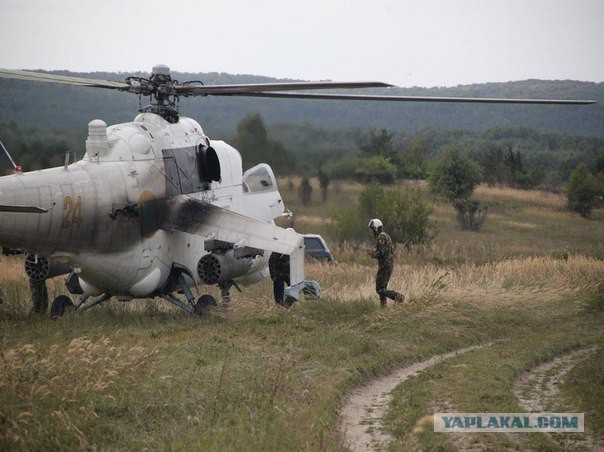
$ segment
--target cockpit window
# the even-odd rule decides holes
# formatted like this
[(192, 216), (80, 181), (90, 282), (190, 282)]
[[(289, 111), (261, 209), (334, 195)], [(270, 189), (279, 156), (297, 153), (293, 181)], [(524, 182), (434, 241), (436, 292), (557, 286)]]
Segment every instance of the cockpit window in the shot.
[(261, 164), (251, 169), (246, 172), (244, 181), (250, 192), (272, 191), (277, 189), (273, 174), (268, 165)]

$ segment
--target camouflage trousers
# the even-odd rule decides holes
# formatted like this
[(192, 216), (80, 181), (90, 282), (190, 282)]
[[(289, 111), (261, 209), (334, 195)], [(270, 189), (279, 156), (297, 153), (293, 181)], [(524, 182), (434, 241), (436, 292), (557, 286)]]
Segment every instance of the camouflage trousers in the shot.
[(48, 306), (48, 293), (46, 284), (45, 280), (39, 281), (29, 279), (29, 283), (32, 296), (33, 307), (33, 311), (37, 313), (46, 313)]
[(376, 279), (376, 292), (380, 298), (380, 305), (385, 306), (388, 298), (397, 301), (402, 301), (403, 295), (396, 291), (387, 289), (388, 284), (393, 270), (393, 265), (388, 266), (386, 265), (382, 266), (380, 265), (377, 272)]
[(290, 300), (285, 300), (285, 287), (290, 285), (290, 277), (283, 277), (279, 276), (274, 279), (273, 284), (273, 291), (275, 302), (279, 305), (285, 306), (289, 307), (291, 304)]

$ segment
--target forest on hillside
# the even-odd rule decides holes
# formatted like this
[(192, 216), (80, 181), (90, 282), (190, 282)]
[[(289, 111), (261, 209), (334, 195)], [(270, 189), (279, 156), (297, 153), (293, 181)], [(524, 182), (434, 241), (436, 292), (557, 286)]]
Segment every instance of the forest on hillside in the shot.
[[(321, 171), (332, 179), (355, 179), (363, 182), (375, 179), (384, 182), (392, 182), (398, 179), (425, 179), (429, 174), (433, 163), (443, 151), (452, 148), (458, 149), (480, 164), (485, 182), (527, 188), (539, 187), (559, 192), (577, 165), (584, 163), (594, 174), (604, 170), (604, 135), (585, 136), (540, 131), (522, 126), (499, 126), (484, 131), (424, 129), (413, 132), (399, 132), (385, 128), (377, 129), (352, 128), (326, 129), (306, 124), (284, 124), (268, 125), (258, 112), (247, 116), (238, 124), (235, 133), (224, 138), (241, 152), (245, 169), (262, 162), (269, 163), (278, 175), (298, 174), (314, 177)], [(36, 126), (20, 126), (13, 122), (0, 124), (0, 139), (12, 155), (13, 159), (27, 171), (62, 165), (68, 152), (80, 159), (84, 156), (86, 135), (79, 129), (47, 129)], [(0, 171), (10, 173), (10, 161), (3, 155), (0, 159)]]

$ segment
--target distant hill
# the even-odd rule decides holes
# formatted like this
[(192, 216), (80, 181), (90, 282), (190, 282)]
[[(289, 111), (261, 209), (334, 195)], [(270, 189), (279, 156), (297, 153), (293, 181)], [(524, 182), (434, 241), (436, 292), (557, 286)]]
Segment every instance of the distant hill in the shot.
[[(444, 88), (400, 88), (370, 91), (379, 94), (405, 95), (586, 99), (598, 100), (599, 104), (588, 106), (567, 106), (406, 103), (390, 103), (347, 101), (325, 101), (215, 97), (181, 99), (180, 108), (181, 114), (197, 119), (211, 137), (231, 136), (238, 122), (249, 113), (259, 112), (268, 125), (283, 124), (306, 124), (326, 128), (371, 127), (411, 132), (428, 127), (440, 129), (456, 129), (482, 131), (493, 127), (519, 125), (549, 132), (589, 135), (604, 133), (604, 83), (565, 81), (524, 80), (515, 82), (478, 84)], [(84, 129), (90, 120), (100, 118), (109, 123), (131, 121), (140, 105), (137, 96), (106, 90), (0, 79), (0, 123), (14, 122), (21, 127), (36, 125), (43, 128)], [(172, 73), (179, 81), (200, 80), (207, 84), (285, 81), (266, 77), (217, 73)], [(116, 73), (79, 73), (56, 71), (52, 73), (91, 78), (121, 80), (132, 74)]]

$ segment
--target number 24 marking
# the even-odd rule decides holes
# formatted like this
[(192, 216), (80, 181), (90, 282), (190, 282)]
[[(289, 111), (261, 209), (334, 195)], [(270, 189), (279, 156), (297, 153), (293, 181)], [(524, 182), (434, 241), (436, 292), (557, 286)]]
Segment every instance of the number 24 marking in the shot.
[(78, 196), (75, 202), (71, 196), (66, 196), (64, 199), (64, 212), (62, 228), (71, 228), (74, 224), (79, 227), (82, 221), (82, 203), (81, 196)]

